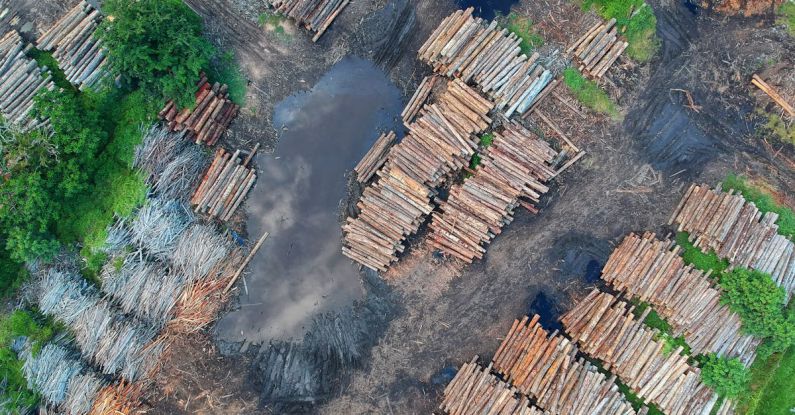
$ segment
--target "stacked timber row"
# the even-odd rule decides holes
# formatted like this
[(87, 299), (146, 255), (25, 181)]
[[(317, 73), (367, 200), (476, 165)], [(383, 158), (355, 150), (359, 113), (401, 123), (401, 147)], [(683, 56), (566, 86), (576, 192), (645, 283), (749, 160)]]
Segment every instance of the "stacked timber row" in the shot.
[(108, 67), (107, 52), (99, 39), (95, 38), (94, 33), (102, 19), (101, 12), (84, 0), (80, 2), (37, 40), (37, 45), (40, 50), (53, 52), (53, 56), (65, 74), (68, 81), (81, 89), (92, 88), (108, 75)]
[(431, 231), (430, 238), (432, 245), (443, 252), (469, 263), (482, 257), (485, 252), (485, 245), (501, 232), (501, 228), (512, 221), (514, 209), (521, 204), (534, 211), (534, 206), (521, 200), (525, 198), (536, 204), (541, 195), (549, 190), (544, 183), (554, 176), (555, 172), (550, 166), (557, 153), (544, 141), (518, 124), (510, 122), (501, 133), (495, 133), (493, 144), (481, 155), (481, 162), (473, 176), (460, 185), (453, 186), (446, 201), (441, 204), (441, 213), (435, 214), (430, 227)]
[(539, 54), (534, 54), (529, 58), (520, 52), (521, 38), (505, 29), (499, 29), (496, 22), (487, 25), (483, 19), (471, 16), (474, 8), (470, 7), (464, 11), (459, 10), (444, 20), (420, 49), (419, 58), (433, 67), (435, 72), (451, 77), (459, 77), (468, 83), (474, 82), (480, 90), (495, 101), (497, 109), (503, 111), (508, 118), (515, 112), (521, 114), (529, 109), (553, 78), (552, 73), (538, 63)]
[(635, 410), (619, 390), (614, 375), (609, 379), (590, 363), (581, 358), (577, 358), (577, 347), (566, 338), (556, 333), (549, 335), (538, 322), (540, 316), (536, 315), (532, 319), (525, 317), (522, 321), (516, 320), (495, 354), (493, 361), (494, 369), (521, 392), (535, 399), (538, 406), (550, 414), (636, 414)]
[(210, 216), (225, 221), (229, 220), (245, 198), (256, 181), (256, 174), (254, 169), (248, 166), (253, 156), (253, 152), (244, 160), (240, 159), (240, 149), (231, 154), (220, 148), (216, 151), (214, 160), (206, 173), (191, 200), (191, 204), (195, 206), (195, 213), (206, 213)]
[(567, 49), (567, 53), (571, 53), (578, 64), (580, 71), (588, 75), (593, 78), (601, 78), (620, 56), (629, 44), (617, 34), (616, 19), (612, 19), (605, 23), (600, 22), (596, 24), (580, 38), (576, 41)]
[(19, 23), (18, 12), (14, 10), (9, 7), (4, 2), (0, 4), (0, 28), (10, 28), (15, 26)]
[(463, 365), (445, 389), (443, 395), (443, 399), (439, 409), (450, 415), (539, 415), (547, 413), (531, 405), (528, 398), (521, 395), (517, 396), (517, 390), (490, 373), (490, 368), (482, 368), (476, 362), (477, 356), (471, 362)]
[(15, 31), (9, 31), (0, 40), (0, 115), (10, 124), (26, 129), (35, 127), (38, 122), (29, 118), (28, 115), (33, 106), (33, 97), (44, 88), (51, 90), (55, 87), (48, 69), (39, 67), (36, 62), (25, 54), (27, 49), (20, 35)]
[(560, 319), (569, 335), (579, 344), (582, 351), (604, 362), (605, 368), (615, 374), (641, 398), (656, 405), (666, 414), (693, 414), (708, 415), (718, 400), (717, 394), (701, 382), (699, 369), (688, 364), (688, 356), (681, 354), (682, 346), (667, 354), (663, 352), (665, 342), (656, 340), (658, 332), (645, 326), (643, 321), (652, 309), (648, 308), (638, 319), (633, 316), (634, 308), (610, 295), (596, 289)]
[(705, 185), (693, 185), (688, 190), (670, 219), (669, 224), (677, 223), (679, 231), (688, 232), (695, 245), (705, 252), (712, 250), (720, 257), (726, 259), (734, 266), (754, 269), (771, 275), (776, 284), (786, 290), (788, 300), (792, 296), (795, 286), (795, 251), (793, 242), (782, 235), (778, 234), (777, 214), (773, 212), (762, 213), (753, 202), (747, 202), (742, 195), (732, 190), (724, 193), (719, 185), (714, 191)]
[(431, 199), (435, 194), (435, 189), (456, 172), (467, 166), (477, 147), (477, 134), (485, 130), (491, 122), (487, 115), (494, 106), (459, 80), (449, 82), (446, 90), (440, 95), (437, 103), (425, 105), (416, 121), (408, 126), (409, 131), (403, 139), (389, 150), (386, 161), (377, 174), (377, 181), (366, 189), (357, 206), (361, 213), (355, 218), (349, 218), (343, 228), (344, 236), (343, 253), (350, 258), (374, 270), (385, 271), (391, 262), (397, 260), (396, 254), (405, 250), (404, 239), (417, 231), (427, 215), (434, 211)]
[(173, 101), (169, 101), (159, 113), (159, 118), (167, 121), (169, 130), (173, 132), (186, 131), (197, 144), (202, 143), (213, 146), (228, 128), (232, 121), (238, 114), (240, 107), (228, 98), (228, 86), (217, 83), (210, 84), (206, 75), (202, 74), (198, 86), (198, 90), (196, 94), (196, 104), (194, 108), (180, 110)]
[(694, 354), (716, 353), (720, 356), (737, 357), (747, 366), (752, 363), (759, 340), (742, 332), (740, 317), (720, 301), (720, 293), (708, 276), (701, 271), (685, 265), (679, 254), (679, 248), (668, 241), (658, 241), (652, 233), (646, 233), (642, 237), (631, 234), (614, 250), (603, 269), (602, 278), (617, 290), (625, 292), (630, 296), (651, 304), (658, 313), (671, 325), (675, 337), (684, 336)]
[(440, 77), (431, 75), (424, 78), (411, 98), (401, 114), (404, 123), (408, 123), (412, 122), (423, 106), (431, 94), (435, 85), (436, 85)]
[(315, 32), (312, 40), (315, 42), (319, 39), (345, 7), (349, 4), (350, 0), (268, 0), (271, 6), (281, 13), (295, 20), (309, 30)]
[(385, 163), (387, 155), (392, 146), (396, 143), (396, 134), (392, 131), (381, 135), (376, 141), (368, 152), (357, 165), (354, 170), (357, 174), (357, 181), (361, 183), (365, 183), (369, 181), (380, 167)]

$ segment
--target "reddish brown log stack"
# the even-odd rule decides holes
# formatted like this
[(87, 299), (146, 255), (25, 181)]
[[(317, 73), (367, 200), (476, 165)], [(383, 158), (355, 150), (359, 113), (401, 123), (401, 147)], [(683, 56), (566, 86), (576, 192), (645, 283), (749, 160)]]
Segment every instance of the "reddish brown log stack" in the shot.
[(742, 195), (731, 190), (724, 193), (719, 185), (714, 191), (705, 185), (697, 185), (693, 184), (686, 193), (670, 220), (668, 224), (679, 223), (678, 230), (688, 232), (695, 245), (705, 252), (712, 250), (720, 257), (726, 259), (734, 266), (754, 269), (771, 275), (776, 284), (786, 290), (788, 300), (795, 290), (795, 246), (793, 242), (778, 233), (777, 214), (773, 212), (762, 213), (752, 202), (747, 202)]
[(49, 70), (40, 68), (34, 60), (28, 57), (25, 53), (27, 49), (20, 35), (15, 31), (10, 31), (0, 38), (0, 114), (9, 124), (17, 126), (23, 129), (31, 129), (43, 123), (29, 118), (28, 115), (33, 106), (33, 97), (43, 88), (51, 90), (55, 87)]
[(701, 382), (699, 369), (688, 364), (688, 356), (681, 354), (682, 346), (667, 355), (663, 352), (664, 342), (655, 340), (658, 331), (647, 328), (643, 321), (652, 308), (648, 308), (638, 319), (633, 314), (634, 308), (610, 295), (595, 289), (576, 306), (562, 317), (561, 321), (566, 331), (580, 346), (583, 351), (605, 363), (605, 368), (614, 373), (640, 397), (655, 404), (664, 412), (670, 414), (709, 414), (718, 399), (717, 394)]
[(490, 372), (489, 368), (482, 368), (476, 362), (477, 356), (471, 362), (463, 365), (445, 389), (443, 394), (444, 398), (440, 406), (441, 410), (450, 415), (540, 415), (546, 413), (529, 404), (529, 399), (524, 396), (516, 396), (516, 390), (508, 384), (500, 380)]
[(231, 155), (223, 149), (219, 148), (212, 163), (191, 200), (191, 204), (195, 206), (195, 211), (206, 213), (210, 216), (224, 221), (229, 220), (242, 202), (256, 181), (256, 175), (255, 170), (248, 167), (251, 157), (243, 161), (239, 158), (240, 150)]
[(595, 25), (567, 49), (567, 53), (572, 53), (579, 66), (580, 71), (593, 78), (601, 78), (620, 56), (629, 44), (618, 35), (615, 18), (605, 22), (600, 22)]
[(109, 74), (108, 69), (107, 51), (100, 40), (93, 36), (102, 19), (101, 13), (85, 0), (81, 1), (37, 40), (38, 49), (46, 51), (53, 51), (53, 56), (57, 61), (61, 70), (65, 73), (67, 80), (82, 90), (95, 87), (99, 82)]
[(538, 323), (540, 317), (536, 314), (532, 319), (525, 317), (522, 321), (516, 320), (494, 356), (493, 365), (496, 372), (503, 374), (505, 379), (517, 388), (520, 392), (536, 399), (536, 404), (550, 414), (571, 414), (575, 413), (592, 414), (636, 414), (635, 410), (619, 390), (614, 375), (609, 379), (590, 363), (581, 358), (577, 358), (577, 347), (567, 339), (556, 332), (551, 335)]
[(197, 144), (202, 143), (213, 146), (228, 128), (232, 121), (238, 114), (240, 107), (228, 98), (228, 86), (217, 83), (210, 84), (206, 76), (202, 74), (196, 95), (196, 104), (194, 109), (184, 109), (180, 111), (173, 101), (169, 101), (159, 114), (160, 119), (167, 121), (169, 130), (173, 132), (186, 131)]
[(481, 162), (473, 176), (460, 185), (453, 186), (446, 202), (441, 205), (442, 213), (434, 215), (431, 225), (430, 241), (434, 247), (447, 254), (469, 263), (482, 257), (485, 252), (485, 245), (501, 232), (501, 228), (512, 221), (514, 209), (521, 204), (530, 209), (535, 209), (530, 203), (522, 202), (521, 198), (529, 199), (533, 203), (537, 203), (541, 195), (549, 190), (543, 183), (554, 177), (555, 171), (549, 166), (557, 153), (544, 141), (518, 124), (511, 122), (499, 133), (495, 133), (493, 143), (481, 156)]
[(464, 11), (460, 10), (443, 20), (419, 51), (419, 58), (433, 67), (435, 72), (451, 77), (459, 77), (468, 83), (473, 82), (486, 94), (496, 102), (496, 108), (504, 112), (508, 118), (515, 112), (521, 114), (528, 110), (552, 79), (552, 74), (538, 63), (539, 54), (528, 57), (520, 52), (521, 39), (515, 34), (503, 29), (499, 29), (495, 21), (488, 25), (482, 18), (472, 18), (474, 8), (470, 7)]
[(349, 4), (350, 0), (268, 0), (271, 6), (281, 13), (295, 20), (309, 30), (315, 32), (312, 40), (315, 42), (319, 39), (345, 7)]
[(368, 152), (357, 165), (354, 170), (357, 174), (357, 181), (364, 184), (370, 180), (378, 169), (380, 169), (386, 160), (387, 154), (396, 141), (396, 134), (392, 131), (381, 135), (376, 141)]
[(759, 341), (752, 336), (742, 333), (740, 317), (720, 301), (720, 292), (706, 274), (685, 264), (679, 253), (679, 247), (674, 247), (671, 241), (656, 240), (654, 233), (645, 233), (642, 238), (632, 233), (614, 250), (604, 267), (602, 277), (616, 289), (644, 302), (649, 302), (654, 308), (672, 327), (673, 335), (677, 337), (683, 335), (694, 354), (716, 353), (720, 356), (737, 357), (748, 367), (753, 361)]

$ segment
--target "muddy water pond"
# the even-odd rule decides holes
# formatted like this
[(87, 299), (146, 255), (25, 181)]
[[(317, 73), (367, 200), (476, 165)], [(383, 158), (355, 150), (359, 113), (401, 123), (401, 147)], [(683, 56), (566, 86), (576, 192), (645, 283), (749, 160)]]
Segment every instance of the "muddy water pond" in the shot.
[(346, 173), (351, 171), (382, 131), (399, 128), (398, 119), (403, 106), (400, 92), (382, 71), (367, 61), (353, 57), (346, 57), (327, 72), (310, 91), (292, 95), (274, 107), (274, 126), (282, 131), (274, 154), (262, 154), (257, 157), (258, 183), (246, 202), (248, 232), (254, 240), (267, 231), (270, 236), (252, 263), (239, 296), (239, 307), (222, 318), (216, 328), (219, 339), (226, 342), (260, 343), (275, 339), (301, 338), (316, 315), (349, 305), (363, 294), (357, 269), (341, 252), (340, 212), (347, 185)]
[(482, 18), (490, 20), (494, 18), (497, 14), (504, 15), (508, 15), (510, 11), (511, 6), (519, 2), (518, 0), (456, 0), (456, 5), (463, 9), (470, 7), (474, 7), (474, 14)]

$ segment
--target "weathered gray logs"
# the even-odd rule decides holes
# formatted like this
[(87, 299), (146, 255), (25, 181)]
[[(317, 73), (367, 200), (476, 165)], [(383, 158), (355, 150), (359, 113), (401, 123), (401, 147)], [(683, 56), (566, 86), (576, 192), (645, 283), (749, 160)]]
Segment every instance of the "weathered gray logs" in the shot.
[(412, 122), (427, 100), (440, 77), (436, 76), (428, 76), (423, 79), (401, 114), (404, 123), (408, 123)]
[(357, 165), (354, 170), (357, 174), (357, 181), (361, 183), (365, 183), (369, 181), (375, 173), (385, 163), (387, 154), (396, 141), (396, 134), (392, 131), (381, 135), (376, 141), (368, 152)]
[(732, 266), (749, 268), (770, 274), (775, 283), (786, 291), (788, 301), (795, 290), (795, 246), (791, 240), (778, 233), (777, 214), (773, 212), (762, 213), (753, 202), (746, 201), (742, 195), (731, 189), (727, 192), (723, 192), (720, 185), (713, 191), (706, 185), (693, 185), (687, 191), (668, 224), (678, 223), (678, 231), (688, 232), (695, 245), (705, 252), (712, 250), (721, 258), (727, 259)]
[(216, 152), (214, 160), (202, 179), (201, 183), (191, 199), (191, 204), (195, 206), (195, 211), (206, 213), (210, 216), (226, 221), (230, 219), (255, 183), (257, 177), (254, 169), (250, 168), (241, 162), (239, 150), (231, 155), (220, 147)]
[(35, 120), (28, 117), (33, 105), (33, 98), (42, 89), (54, 89), (54, 85), (51, 74), (47, 68), (40, 68), (35, 61), (26, 55), (27, 48), (19, 34), (15, 31), (10, 31), (0, 38), (0, 113), (7, 123), (22, 129), (27, 130), (41, 125), (47, 120)]
[(268, 0), (267, 2), (280, 13), (285, 15), (295, 20), (309, 30), (315, 32), (312, 40), (315, 42), (319, 39), (345, 7), (349, 4), (350, 0)]

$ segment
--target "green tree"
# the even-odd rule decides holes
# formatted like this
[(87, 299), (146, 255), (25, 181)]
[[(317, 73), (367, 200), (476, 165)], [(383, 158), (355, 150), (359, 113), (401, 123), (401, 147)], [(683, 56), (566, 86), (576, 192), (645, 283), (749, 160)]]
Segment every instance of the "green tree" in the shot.
[(721, 397), (734, 398), (744, 391), (748, 383), (750, 376), (749, 370), (744, 366), (740, 360), (736, 358), (729, 359), (722, 357), (718, 357), (716, 354), (712, 353), (701, 358), (701, 378), (703, 382), (717, 392)]
[(213, 54), (213, 47), (201, 36), (202, 26), (201, 18), (197, 15), (180, 0), (108, 0), (103, 5), (104, 10), (108, 15), (97, 32), (107, 47), (113, 70), (128, 81), (138, 84), (152, 93), (173, 99), (184, 108), (193, 103), (192, 97), (201, 70), (208, 67), (209, 60)]

